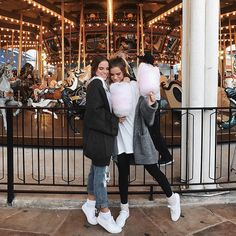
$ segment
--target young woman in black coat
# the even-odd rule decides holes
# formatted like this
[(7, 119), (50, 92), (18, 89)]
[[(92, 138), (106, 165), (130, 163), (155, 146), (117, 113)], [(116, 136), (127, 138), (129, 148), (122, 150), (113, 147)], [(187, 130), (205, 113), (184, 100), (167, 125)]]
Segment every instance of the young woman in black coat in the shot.
[[(107, 59), (101, 56), (96, 56), (91, 64), (92, 68), (92, 78), (87, 88), (86, 103), (86, 110), (84, 120), (84, 154), (91, 159), (91, 165), (90, 172), (88, 176), (88, 183), (87, 188), (88, 194), (87, 201), (83, 204), (82, 209), (89, 223), (93, 225), (99, 224), (110, 233), (117, 233), (121, 232), (121, 227), (118, 226), (114, 220), (108, 207), (107, 186), (107, 171), (113, 150), (115, 137), (118, 131), (118, 124), (119, 120), (111, 111), (110, 93), (106, 81), (109, 74), (109, 63)], [(97, 218), (95, 214), (96, 208), (101, 209)]]

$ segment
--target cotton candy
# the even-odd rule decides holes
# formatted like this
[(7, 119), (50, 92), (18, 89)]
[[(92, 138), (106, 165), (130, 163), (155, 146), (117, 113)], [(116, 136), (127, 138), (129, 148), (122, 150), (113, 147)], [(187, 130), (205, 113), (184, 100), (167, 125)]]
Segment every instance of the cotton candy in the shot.
[(112, 106), (114, 114), (119, 117), (122, 117), (127, 116), (131, 113), (132, 107), (132, 93), (131, 86), (129, 82), (119, 82), (111, 84), (110, 89)]
[(137, 78), (139, 86), (140, 93), (142, 96), (146, 96), (151, 92), (153, 92), (155, 94), (159, 93), (159, 86), (160, 76), (159, 69), (149, 64), (144, 63), (140, 63), (137, 73)]

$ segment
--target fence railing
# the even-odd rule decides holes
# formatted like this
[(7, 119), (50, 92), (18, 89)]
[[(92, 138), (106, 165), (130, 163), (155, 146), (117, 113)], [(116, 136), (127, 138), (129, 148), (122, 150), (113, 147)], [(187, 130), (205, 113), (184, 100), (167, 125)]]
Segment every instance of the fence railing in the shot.
[[(87, 178), (91, 161), (83, 155), (83, 121), (75, 114), (69, 117), (68, 112), (65, 108), (49, 108), (50, 114), (44, 112), (45, 108), (22, 108), (19, 116), (13, 116), (13, 108), (7, 108), (6, 116), (7, 124), (7, 131), (4, 127), (3, 116), (0, 116), (0, 182), (1, 190), (8, 193), (7, 201), (10, 205), (14, 198), (14, 193), (18, 192), (31, 193), (86, 193)], [(175, 163), (160, 168), (166, 175), (170, 183), (176, 191), (208, 191), (236, 189), (236, 148), (236, 120), (234, 116), (234, 110), (229, 108), (180, 108), (176, 109), (163, 109), (160, 114), (161, 132), (165, 138)], [(148, 193), (151, 200), (154, 193), (163, 193), (159, 186), (145, 170), (142, 166), (130, 166), (130, 183), (129, 192), (133, 194)], [(210, 152), (209, 157), (204, 157), (203, 140), (206, 134), (205, 125), (206, 121), (210, 127), (216, 127), (212, 138), (212, 129), (210, 129), (211, 139), (215, 140), (215, 146), (209, 146), (215, 150)], [(110, 168), (111, 174), (111, 179), (109, 183), (109, 193), (118, 194), (118, 175), (116, 164), (111, 162)], [(200, 156), (189, 155), (189, 142), (195, 143), (200, 143)], [(208, 173), (203, 171), (205, 159), (211, 159)], [(197, 171), (200, 180), (192, 181)], [(204, 118), (205, 111), (210, 112), (209, 119)], [(194, 134), (198, 131), (202, 134), (198, 137)], [(200, 169), (195, 168), (195, 163), (200, 165)], [(209, 181), (203, 180), (207, 174)], [(195, 126), (197, 121), (201, 126)], [(194, 186), (204, 186), (202, 189)]]

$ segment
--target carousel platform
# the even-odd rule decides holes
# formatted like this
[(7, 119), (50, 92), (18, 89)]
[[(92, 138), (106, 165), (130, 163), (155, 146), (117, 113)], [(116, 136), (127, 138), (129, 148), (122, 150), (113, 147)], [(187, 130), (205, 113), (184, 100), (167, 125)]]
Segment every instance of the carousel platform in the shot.
[[(17, 117), (13, 117), (13, 144), (16, 146), (26, 146), (49, 147), (72, 147), (81, 148), (83, 145), (83, 121), (76, 116), (69, 122), (64, 110), (55, 111), (55, 114), (50, 114), (40, 111), (37, 115), (33, 109), (23, 109), (21, 113)], [(161, 115), (161, 131), (169, 147), (181, 146), (181, 122), (178, 115), (171, 116), (168, 112)], [(233, 142), (236, 141), (236, 126), (234, 126), (230, 129), (222, 129), (218, 128), (217, 133), (217, 143)], [(7, 142), (7, 133), (3, 127), (2, 117), (0, 117), (0, 144), (5, 145)]]
[[(73, 118), (70, 125), (68, 121), (64, 110), (55, 111), (55, 113), (51, 114), (46, 113), (41, 110), (37, 115), (34, 110), (30, 109), (23, 109), (21, 113), (17, 117), (13, 117), (13, 144), (16, 146), (57, 147), (82, 147), (83, 143), (83, 121), (76, 117)], [(4, 145), (7, 143), (7, 133), (3, 127), (3, 123), (0, 119), (1, 124), (0, 129), (0, 143)]]

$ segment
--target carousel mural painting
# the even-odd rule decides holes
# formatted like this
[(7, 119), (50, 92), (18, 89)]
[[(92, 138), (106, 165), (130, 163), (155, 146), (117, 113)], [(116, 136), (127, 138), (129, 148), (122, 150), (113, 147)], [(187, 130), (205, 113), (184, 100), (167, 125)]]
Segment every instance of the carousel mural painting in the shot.
[[(182, 0), (127, 0), (122, 1), (110, 0), (97, 1), (93, 0), (1, 0), (0, 5), (0, 82), (4, 81), (4, 69), (11, 68), (7, 82), (8, 88), (1, 88), (0, 138), (4, 154), (9, 137), (12, 136), (12, 145), (19, 147), (17, 157), (19, 161), (24, 156), (25, 148), (31, 148), (32, 173), (25, 174), (27, 163), (22, 163), (16, 168), (19, 172), (17, 179), (19, 184), (25, 183), (27, 178), (38, 183), (47, 179), (48, 168), (55, 160), (56, 147), (61, 150), (60, 168), (53, 166), (63, 171), (59, 181), (53, 174), (47, 180), (65, 184), (73, 183), (85, 187), (84, 173), (76, 172), (76, 168), (83, 162), (83, 172), (86, 164), (81, 152), (77, 160), (75, 153), (83, 146), (83, 118), (86, 107), (86, 87), (91, 76), (90, 63), (95, 56), (100, 54), (110, 58), (117, 56), (125, 58), (130, 77), (135, 80), (139, 61), (138, 56), (151, 52), (155, 59), (155, 65), (160, 67), (161, 75), (161, 88), (162, 106), (160, 112), (161, 131), (175, 159), (175, 163), (166, 168), (165, 172), (171, 180), (172, 185), (181, 190), (202, 189), (209, 185), (214, 189), (228, 176), (228, 182), (236, 181), (233, 172), (226, 170), (235, 170), (234, 145), (227, 148), (228, 159), (223, 161), (219, 146), (236, 140), (235, 100), (236, 96), (236, 62), (235, 55), (236, 33), (236, 6), (234, 0)], [(145, 173), (136, 175), (136, 169), (129, 178), (139, 185), (145, 186)], [(214, 18), (208, 19), (204, 12), (198, 26), (197, 21), (190, 8), (202, 15), (205, 10)], [(12, 114), (18, 115), (9, 120), (7, 112), (12, 105)], [(213, 72), (205, 71), (203, 61), (210, 68), (214, 68)], [(46, 148), (52, 150), (50, 158), (46, 158)], [(203, 140), (215, 140), (207, 144)], [(209, 1), (214, 5), (209, 9)], [(212, 44), (208, 42), (208, 37), (212, 39)], [(33, 59), (30, 50), (35, 52)], [(149, 178), (147, 183), (154, 183)], [(205, 111), (208, 106), (213, 109)], [(113, 185), (118, 184), (114, 178)], [(202, 66), (196, 69), (195, 64)]]

